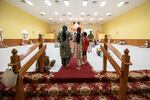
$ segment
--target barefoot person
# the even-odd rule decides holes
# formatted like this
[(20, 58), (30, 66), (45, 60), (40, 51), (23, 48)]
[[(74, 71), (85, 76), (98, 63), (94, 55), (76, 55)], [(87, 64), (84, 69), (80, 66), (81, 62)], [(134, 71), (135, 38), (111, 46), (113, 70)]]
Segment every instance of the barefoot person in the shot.
[(60, 53), (62, 65), (65, 67), (68, 67), (68, 64), (71, 57), (71, 52), (70, 43), (71, 37), (71, 33), (67, 31), (67, 26), (64, 25), (62, 28), (62, 30), (63, 31), (59, 32), (57, 39), (58, 43), (59, 41), (60, 47)]
[(77, 69), (80, 70), (81, 69), (82, 55), (82, 45), (81, 32), (81, 28), (79, 27), (78, 26), (76, 36), (76, 40), (77, 48), (76, 53), (77, 65)]

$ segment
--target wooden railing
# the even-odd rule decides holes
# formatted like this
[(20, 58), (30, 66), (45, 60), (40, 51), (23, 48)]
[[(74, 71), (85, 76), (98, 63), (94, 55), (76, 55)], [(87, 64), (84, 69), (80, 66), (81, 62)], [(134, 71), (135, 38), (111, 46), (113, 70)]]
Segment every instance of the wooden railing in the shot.
[[(101, 44), (100, 48), (101, 46), (101, 50), (103, 53), (103, 72), (106, 72), (107, 68), (107, 60), (109, 60), (109, 61), (117, 73), (120, 77), (119, 93), (119, 100), (126, 100), (127, 98), (126, 99), (127, 95), (127, 84), (128, 80), (129, 66), (129, 65), (133, 64), (130, 61), (130, 56), (127, 54), (129, 54), (129, 50), (127, 49), (124, 50), (124, 55), (123, 55), (115, 48), (110, 44), (106, 42), (108, 41), (107, 36), (107, 34), (104, 39), (104, 48)], [(108, 48), (120, 59), (122, 63), (121, 62), (121, 66), (120, 67), (117, 63), (110, 55), (107, 51)]]
[[(28, 51), (25, 54), (22, 54), (22, 55), (18, 55), (18, 60), (16, 59), (17, 58), (16, 56), (17, 56), (17, 50), (15, 49), (12, 50), (11, 62), (8, 64), (8, 66), (14, 66), (21, 62), (25, 57), (28, 56), (30, 53), (33, 52), (36, 48), (39, 47), (39, 43), (37, 43), (35, 44), (28, 49)], [(19, 61), (18, 61), (19, 60)]]
[[(41, 65), (39, 69), (39, 72), (44, 72), (44, 55), (46, 48), (46, 44), (44, 47), (43, 44), (36, 44), (34, 45), (30, 48), (29, 49), (25, 54), (21, 56), (17, 55), (17, 50), (15, 49), (12, 50), (12, 54), (13, 54), (11, 57), (11, 63), (8, 65), (11, 65), (13, 69), (14, 72), (18, 74), (18, 77), (16, 85), (16, 100), (25, 100), (25, 98), (23, 86), (23, 80), (24, 76), (26, 73), (26, 72), (30, 67), (36, 60), (39, 60), (39, 65)], [(38, 47), (39, 45), (39, 51), (32, 57), (21, 67), (20, 62), (34, 50)]]
[(38, 47), (39, 47), (39, 43), (34, 44), (31, 48), (27, 49), (29, 50), (25, 53), (26, 54), (20, 55), (20, 59), (21, 61), (27, 56), (34, 50)]

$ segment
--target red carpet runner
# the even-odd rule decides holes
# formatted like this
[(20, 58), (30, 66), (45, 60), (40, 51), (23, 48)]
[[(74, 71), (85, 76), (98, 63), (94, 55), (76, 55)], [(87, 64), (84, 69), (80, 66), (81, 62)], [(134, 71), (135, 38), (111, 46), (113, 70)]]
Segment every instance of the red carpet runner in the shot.
[(98, 82), (99, 79), (94, 76), (97, 74), (92, 71), (92, 66), (88, 63), (87, 63), (83, 65), (81, 65), (81, 69), (79, 70), (76, 69), (77, 67), (76, 59), (72, 57), (70, 61), (69, 67), (67, 68), (66, 68), (62, 66), (60, 70), (57, 72), (52, 74), (55, 76), (52, 78), (53, 82)]

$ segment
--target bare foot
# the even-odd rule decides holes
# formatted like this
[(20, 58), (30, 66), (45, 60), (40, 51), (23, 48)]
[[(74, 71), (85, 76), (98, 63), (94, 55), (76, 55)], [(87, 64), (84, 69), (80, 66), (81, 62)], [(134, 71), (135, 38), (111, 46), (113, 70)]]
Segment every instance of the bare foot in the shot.
[(82, 68), (78, 67), (77, 66), (77, 70), (80, 70)]

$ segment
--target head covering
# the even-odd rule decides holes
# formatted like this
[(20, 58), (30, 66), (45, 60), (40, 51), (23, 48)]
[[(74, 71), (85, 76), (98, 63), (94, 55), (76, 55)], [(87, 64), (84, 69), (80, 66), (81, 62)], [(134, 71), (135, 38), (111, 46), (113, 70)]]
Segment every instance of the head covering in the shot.
[(67, 31), (67, 26), (65, 24), (62, 28), (62, 31)]

